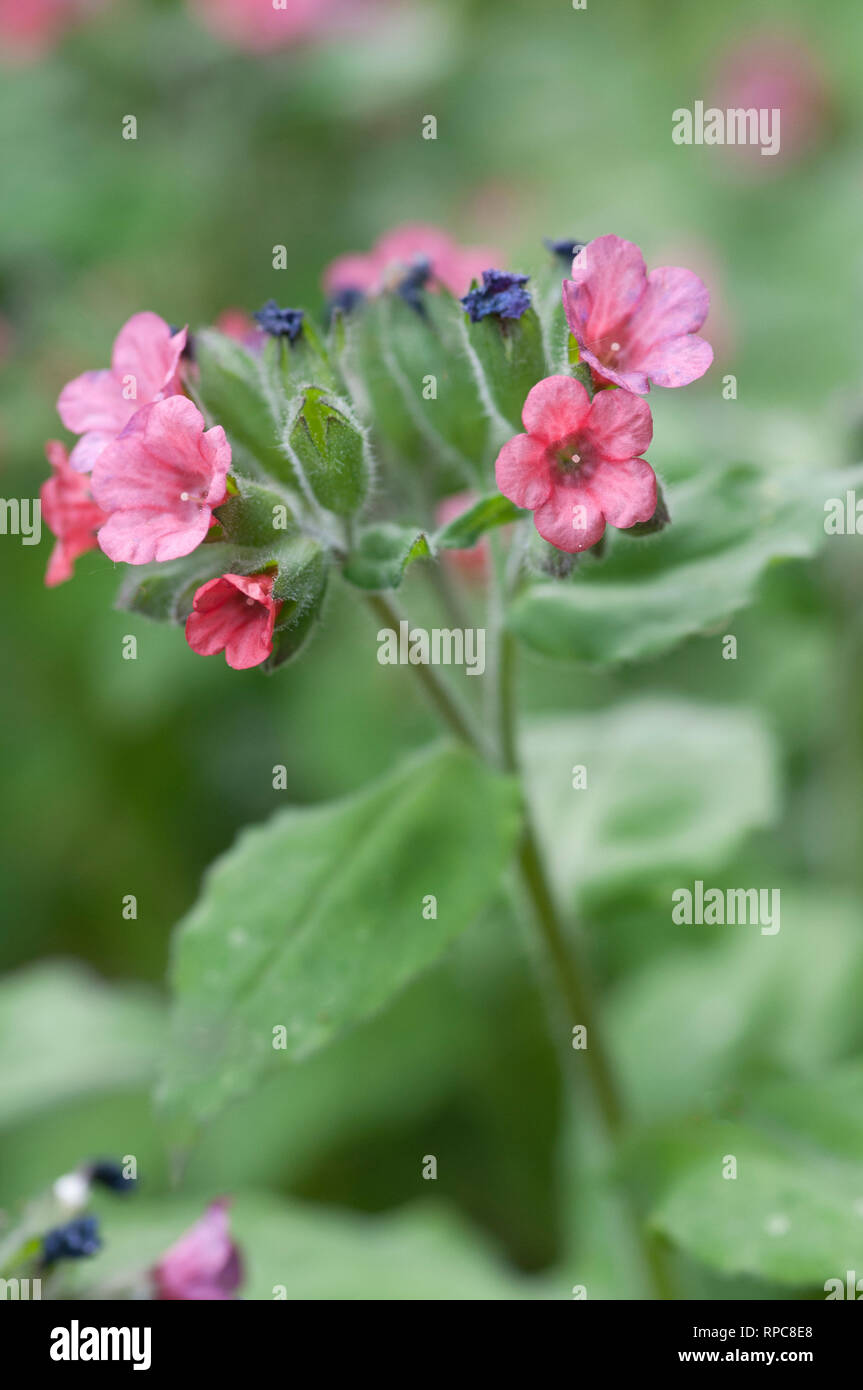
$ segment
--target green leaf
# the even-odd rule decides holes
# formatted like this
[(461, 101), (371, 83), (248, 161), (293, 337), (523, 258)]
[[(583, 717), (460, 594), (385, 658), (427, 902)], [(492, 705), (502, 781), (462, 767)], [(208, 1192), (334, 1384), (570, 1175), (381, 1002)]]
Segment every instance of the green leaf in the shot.
[(618, 984), (608, 1003), (608, 1036), (629, 1112), (636, 1119), (649, 1122), (731, 1097), (756, 1077), (775, 1072), (816, 1073), (860, 1046), (863, 1036), (859, 1002), (863, 988), (863, 941), (859, 928), (859, 903), (852, 899), (782, 883), (780, 931), (773, 937), (762, 937), (757, 927), (674, 927), (680, 946)]
[(142, 988), (109, 986), (78, 965), (53, 963), (34, 966), (5, 977), (0, 985), (0, 1126), (8, 1126), (79, 1097), (114, 1090), (126, 1090), (151, 1078), (163, 1025), (163, 1011), (154, 995)]
[(433, 552), (425, 533), (415, 528), (391, 523), (379, 523), (360, 532), (355, 547), (343, 569), (344, 577), (358, 587), (369, 590), (393, 589), (399, 586), (407, 568), (416, 559), (432, 557)]
[(278, 416), (274, 412), (262, 374), (260, 362), (234, 340), (213, 329), (204, 329), (195, 334), (195, 352), (199, 370), (195, 391), (214, 423), (224, 428), (231, 443), (237, 443), (260, 464), (267, 473), (293, 482), (294, 476), (279, 444)]
[(225, 573), (253, 573), (262, 563), (260, 553), (219, 542), (205, 543), (191, 554), (178, 560), (130, 568), (116, 598), (116, 606), (156, 621), (176, 623), (184, 622), (191, 610), (195, 591), (209, 580)]
[[(584, 897), (628, 885), (641, 887), (671, 872), (702, 876), (724, 862), (746, 833), (771, 821), (777, 812), (776, 755), (771, 739), (755, 714), (681, 699), (635, 699), (608, 710), (576, 716), (549, 717), (531, 724), (524, 738), (526, 780), (553, 873), (564, 894)], [(585, 767), (586, 787), (573, 787), (577, 767)]]
[[(507, 1269), (482, 1234), (441, 1204), (427, 1202), (381, 1216), (286, 1201), (267, 1194), (241, 1194), (230, 1206), (231, 1231), (242, 1252), (246, 1272), (240, 1296), (250, 1300), (421, 1300), (528, 1299), (536, 1296), (534, 1282)], [(137, 1271), (145, 1272), (202, 1214), (205, 1204), (185, 1198), (150, 1203), (136, 1198), (134, 1203), (102, 1205), (110, 1239), (99, 1254), (68, 1269), (77, 1291), (120, 1285)]]
[(434, 549), (468, 549), (474, 546), (487, 531), (495, 527), (516, 521), (527, 514), (499, 493), (492, 493), (482, 498), (438, 531), (433, 538)]
[[(442, 748), (409, 761), (368, 790), (336, 803), (284, 811), (262, 826), (244, 832), (237, 843), (208, 873), (200, 899), (177, 931), (172, 972), (176, 1001), (173, 1042), (160, 1097), (168, 1106), (200, 1118), (211, 1116), (225, 1101), (249, 1089), (265, 1072), (307, 1055), (383, 1005), (442, 952), (490, 900), (514, 844), (519, 825), (518, 792), (513, 782), (487, 771), (466, 751)], [(423, 900), (429, 893), (438, 897), (437, 920), (423, 918)], [(274, 1049), (274, 1028), (285, 1027), (284, 1049)]]
[[(786, 1083), (763, 1090), (740, 1120), (699, 1123), (674, 1137), (691, 1151), (652, 1215), (653, 1226), (696, 1258), (726, 1274), (743, 1273), (823, 1293), (827, 1280), (845, 1281), (848, 1270), (863, 1276), (863, 1066), (859, 1062), (807, 1083)], [(737, 1162), (737, 1178), (723, 1178), (723, 1165), (731, 1155)]]
[(668, 503), (673, 521), (660, 535), (636, 542), (610, 528), (611, 554), (602, 565), (578, 567), (567, 583), (535, 585), (518, 598), (509, 616), (512, 629), (533, 650), (552, 657), (602, 664), (656, 656), (690, 636), (725, 621), (753, 599), (765, 569), (778, 559), (811, 556), (825, 539), (823, 501), (863, 482), (863, 469), (773, 477), (745, 464), (721, 471), (705, 473), (669, 490)]

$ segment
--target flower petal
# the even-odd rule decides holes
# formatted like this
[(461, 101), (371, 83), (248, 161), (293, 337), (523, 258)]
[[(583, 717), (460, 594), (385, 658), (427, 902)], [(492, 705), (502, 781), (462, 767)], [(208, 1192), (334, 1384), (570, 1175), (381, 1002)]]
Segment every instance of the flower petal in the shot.
[(583, 433), (591, 457), (613, 460), (634, 459), (649, 447), (654, 432), (650, 406), (641, 397), (624, 390), (599, 390), (594, 397)]
[(647, 279), (645, 263), (640, 249), (636, 244), (612, 235), (605, 235), (592, 240), (574, 257), (571, 280), (563, 282), (563, 302), (570, 328), (580, 345), (598, 352), (611, 341), (614, 331), (634, 311), (646, 289)]
[(96, 534), (99, 546), (108, 557), (116, 562), (139, 564), (177, 559), (191, 553), (204, 539), (210, 526), (210, 514), (208, 509), (200, 509), (181, 520), (170, 512), (144, 508), (126, 508), (114, 512)]
[(624, 529), (641, 522), (649, 521), (656, 509), (657, 499), (656, 478), (652, 468), (644, 459), (630, 458), (623, 461), (603, 461), (596, 466), (584, 487), (610, 525)]
[(114, 342), (112, 357), (112, 374), (119, 385), (126, 383), (127, 393), (133, 378), (135, 394), (131, 402), (132, 410), (158, 399), (164, 394), (174, 394), (179, 389), (178, 370), (180, 358), (186, 344), (187, 330), (183, 328), (173, 335), (168, 324), (157, 314), (147, 311), (132, 316), (121, 329)]
[(498, 455), (495, 466), (496, 481), (501, 492), (518, 506), (533, 509), (545, 501), (551, 489), (552, 479), (544, 445), (527, 434), (517, 434), (505, 444)]
[(683, 267), (658, 267), (647, 276), (647, 287), (628, 324), (629, 354), (644, 351), (659, 340), (697, 332), (706, 319), (710, 303), (709, 290), (697, 274)]
[(121, 384), (108, 369), (85, 372), (68, 383), (61, 392), (57, 402), (57, 409), (64, 426), (74, 433), (81, 434), (91, 431), (100, 431), (116, 434), (125, 424), (135, 409), (135, 403), (123, 399)]
[(655, 345), (641, 365), (656, 385), (669, 388), (684, 386), (704, 375), (713, 361), (713, 349), (706, 340), (694, 334), (690, 334), (676, 338), (666, 339)]
[(570, 554), (580, 552), (597, 543), (604, 533), (605, 521), (603, 514), (592, 495), (582, 486), (556, 486), (550, 497), (534, 514), (536, 529), (543, 538), (557, 548)]
[(575, 378), (562, 375), (554, 375), (541, 380), (529, 392), (522, 411), (522, 422), (529, 435), (547, 445), (552, 444), (579, 430), (587, 418), (590, 408), (590, 398), (584, 385)]

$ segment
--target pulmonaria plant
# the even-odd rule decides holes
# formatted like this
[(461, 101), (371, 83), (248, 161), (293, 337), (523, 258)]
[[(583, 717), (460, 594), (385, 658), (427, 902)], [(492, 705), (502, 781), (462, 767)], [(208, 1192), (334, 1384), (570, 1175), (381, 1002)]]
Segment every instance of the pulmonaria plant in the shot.
[[(119, 602), (137, 612), (183, 624), (190, 648), (203, 656), (222, 652), (233, 669), (278, 666), (301, 651), (320, 618), (333, 571), (358, 589), (380, 593), (397, 586), (409, 564), (454, 552), (459, 558), (450, 575), (475, 582), (487, 573), (487, 531), (511, 523), (510, 551), (517, 586), (535, 582), (538, 553), (523, 543), (529, 512), (549, 551), (538, 567), (546, 576), (568, 572), (552, 555), (574, 556), (597, 546), (609, 526), (635, 534), (660, 528), (669, 519), (652, 466), (643, 456), (653, 436), (648, 382), (678, 386), (704, 373), (711, 361), (711, 347), (695, 333), (707, 315), (708, 291), (692, 272), (672, 267), (647, 272), (639, 249), (615, 236), (549, 244), (558, 273), (558, 307), (540, 304), (527, 273), (503, 268), (499, 254), (458, 245), (445, 231), (411, 223), (381, 237), (370, 253), (342, 256), (324, 272), (326, 331), (309, 312), (270, 300), (257, 312), (190, 336), (153, 312), (136, 313), (119, 329), (108, 368), (84, 372), (62, 389), (57, 405), (62, 422), (78, 437), (69, 454), (55, 441), (47, 449), (55, 474), (43, 487), (44, 515), (57, 538), (46, 581), (53, 585), (69, 577), (76, 557), (95, 547), (131, 570)], [(395, 515), (396, 498), (417, 493), (420, 476), (429, 514)], [(563, 276), (561, 257), (574, 251), (570, 278)]]

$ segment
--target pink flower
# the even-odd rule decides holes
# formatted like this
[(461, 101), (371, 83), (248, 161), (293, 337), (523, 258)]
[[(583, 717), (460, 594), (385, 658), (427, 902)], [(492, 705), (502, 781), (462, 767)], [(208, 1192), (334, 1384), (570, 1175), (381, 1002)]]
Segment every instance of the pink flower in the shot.
[(92, 476), (93, 496), (109, 517), (98, 533), (99, 546), (113, 560), (135, 564), (175, 559), (191, 552), (205, 537), (211, 524), (212, 510), (224, 501), (231, 450), (220, 425), (205, 431), (205, 420), (193, 402), (183, 396), (173, 396), (138, 410), (123, 431), (97, 457)]
[[(488, 539), (485, 535), (474, 547), (466, 549), (445, 549), (440, 551), (440, 557), (443, 563), (451, 566), (470, 582), (481, 582), (488, 574), (490, 558), (490, 547)], [(466, 491), (446, 498), (438, 503), (435, 514), (438, 527), (444, 527), (461, 515), (479, 500), (478, 494), (472, 491)]]
[(87, 10), (95, 7), (91, 0), (0, 0), (0, 53), (4, 59), (29, 59), (38, 57), (55, 43), (66, 28), (74, 24)]
[(218, 331), (238, 342), (248, 350), (260, 351), (266, 339), (258, 325), (241, 309), (231, 308), (223, 311), (217, 318), (215, 326)]
[(186, 626), (186, 638), (193, 651), (200, 655), (209, 656), (225, 650), (227, 664), (234, 669), (247, 669), (261, 664), (272, 653), (275, 622), (282, 605), (272, 598), (274, 577), (271, 573), (248, 576), (225, 574), (210, 581), (197, 590)]
[(646, 402), (626, 391), (600, 390), (591, 401), (584, 384), (569, 376), (552, 376), (539, 382), (528, 394), (521, 417), (527, 433), (517, 435), (502, 448), (496, 462), (496, 479), (501, 492), (518, 506), (532, 510), (539, 535), (559, 549), (573, 554), (591, 547), (602, 537), (607, 523), (622, 529), (650, 520), (657, 507), (657, 486), (652, 467), (638, 455), (647, 448), (652, 437), (652, 417)]
[(114, 342), (111, 368), (87, 372), (68, 383), (61, 392), (56, 406), (63, 424), (74, 433), (82, 435), (71, 454), (71, 466), (81, 472), (90, 471), (102, 450), (119, 434), (138, 409), (180, 392), (179, 361), (186, 344), (187, 329), (172, 333), (167, 323), (154, 313), (142, 312), (131, 317), (119, 332)]
[(70, 468), (67, 449), (58, 441), (51, 440), (45, 446), (46, 456), (54, 471), (51, 477), (44, 482), (40, 490), (42, 514), (46, 523), (56, 538), (56, 544), (50, 557), (45, 579), (46, 586), (53, 587), (71, 578), (75, 560), (82, 554), (97, 547), (96, 530), (106, 521), (106, 515), (92, 499), (87, 479)]
[(325, 24), (333, 7), (333, 0), (283, 0), (278, 9), (271, 0), (193, 0), (193, 8), (204, 26), (225, 41), (247, 51), (260, 53), (294, 44), (310, 35)]
[(573, 259), (572, 278), (563, 283), (563, 302), (569, 326), (578, 343), (582, 359), (588, 363), (601, 381), (613, 383), (642, 395), (650, 391), (648, 377), (658, 386), (680, 387), (705, 374), (713, 359), (712, 347), (696, 334), (709, 310), (709, 291), (695, 273), (678, 267), (661, 267), (648, 274), (639, 246), (613, 235), (604, 235), (584, 246)]
[(348, 290), (356, 290), (366, 294), (380, 293), (383, 289), (395, 287), (418, 260), (428, 260), (431, 267), (431, 281), (444, 286), (456, 297), (466, 294), (473, 278), (478, 278), (483, 270), (502, 263), (497, 251), (479, 247), (462, 248), (442, 230), (430, 225), (417, 223), (403, 225), (383, 235), (368, 254), (352, 253), (339, 257), (329, 265), (324, 275), (324, 292), (332, 296)]
[(769, 174), (782, 162), (792, 162), (804, 156), (821, 143), (830, 117), (832, 104), (830, 86), (822, 64), (816, 55), (811, 37), (789, 32), (764, 30), (750, 33), (723, 52), (712, 84), (713, 94), (709, 104), (724, 109), (779, 111), (780, 146), (776, 158), (762, 158), (760, 143), (729, 146), (729, 152), (748, 161), (761, 175)]
[(230, 1237), (227, 1211), (229, 1204), (224, 1198), (211, 1203), (201, 1218), (166, 1251), (152, 1271), (157, 1299), (161, 1301), (225, 1301), (233, 1298), (242, 1280), (243, 1272), (239, 1249)]

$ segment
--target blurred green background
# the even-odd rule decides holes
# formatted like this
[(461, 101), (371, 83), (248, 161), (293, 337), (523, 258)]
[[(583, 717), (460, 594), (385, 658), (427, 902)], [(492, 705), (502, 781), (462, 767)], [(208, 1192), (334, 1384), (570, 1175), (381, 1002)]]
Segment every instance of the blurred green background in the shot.
[[(407, 219), (435, 222), (466, 243), (492, 243), (517, 270), (547, 265), (541, 238), (617, 233), (642, 245), (648, 264), (681, 263), (698, 270), (711, 286), (715, 367), (687, 392), (653, 392), (656, 469), (745, 458), (777, 470), (855, 463), (861, 437), (859, 327), (863, 8), (855, 0), (767, 3), (694, 4), (691, 0), (593, 0), (580, 12), (563, 0), (440, 0), (377, 10), (357, 32), (258, 57), (235, 51), (202, 29), (179, 0), (138, 0), (109, 7), (38, 60), (3, 72), (0, 303), (7, 338), (0, 382), (0, 462), (4, 497), (34, 496), (44, 476), (43, 441), (64, 435), (53, 406), (66, 379), (107, 362), (118, 326), (142, 308), (194, 327), (270, 298), (323, 313), (320, 274), (327, 261)], [(97, 551), (79, 560), (73, 582), (51, 592), (41, 585), (51, 538), (37, 549), (0, 537), (3, 624), (0, 1056), (0, 1203), (9, 1206), (89, 1153), (136, 1154), (148, 1202), (168, 1189), (170, 1161), (147, 1101), (171, 929), (195, 898), (203, 870), (245, 824), (288, 802), (308, 803), (361, 786), (435, 731), (409, 684), (377, 666), (372, 624), (349, 594), (332, 593), (326, 623), (305, 658), (271, 680), (192, 655), (181, 634), (111, 608), (119, 576)], [(705, 764), (686, 788), (693, 821), (718, 799), (728, 812), (720, 850), (706, 816), (702, 856), (659, 865), (659, 877), (608, 873), (588, 903), (595, 967), (608, 992), (622, 1074), (649, 1126), (698, 1114), (716, 1100), (742, 1106), (751, 1087), (853, 1063), (863, 1039), (859, 786), (862, 772), (860, 555), (850, 539), (812, 565), (789, 563), (769, 574), (757, 606), (731, 620), (740, 658), (722, 661), (720, 634), (694, 638), (658, 662), (603, 674), (526, 657), (520, 674), (527, 710), (606, 711), (634, 696), (701, 702)], [(219, 1190), (258, 1189), (342, 1208), (391, 1213), (422, 1198), (421, 1155), (447, 1154), (434, 1197), (472, 1219), (498, 1261), (547, 1276), (562, 1298), (576, 1277), (550, 1278), (574, 1241), (611, 1297), (628, 1293), (598, 1199), (587, 1202), (559, 1148), (568, 1125), (542, 997), (522, 934), (502, 904), (387, 1012), (224, 1116), (205, 1137), (183, 1177), (193, 1210)], [(711, 97), (721, 55), (763, 30), (794, 35), (818, 73), (819, 98), (802, 101), (809, 148), (770, 159), (671, 143), (671, 111)], [(667, 889), (704, 865), (718, 882), (782, 883), (788, 948), (777, 976), (741, 938), (683, 937), (668, 924)], [(698, 1252), (680, 1257), (684, 1294), (761, 1296), (773, 1288), (765, 1267), (709, 1274)], [(636, 759), (619, 792), (650, 857), (657, 812)], [(318, 1292), (345, 1292), (353, 1245), (306, 1236), (323, 1263)], [(766, 769), (732, 762), (722, 716), (754, 719)], [(644, 1186), (671, 1164), (661, 1140), (635, 1167)], [(465, 1253), (460, 1297), (490, 1289)], [(273, 765), (287, 765), (288, 792), (272, 790)], [(125, 114), (137, 115), (138, 141), (120, 138)], [(738, 399), (722, 400), (723, 373), (736, 374)], [(138, 636), (138, 660), (122, 660), (124, 634)], [(287, 246), (289, 270), (272, 270), (274, 244)], [(438, 140), (421, 139), (423, 115), (437, 116)], [(122, 897), (137, 895), (137, 921), (122, 920)], [(413, 577), (405, 601), (419, 613), (425, 601)]]

